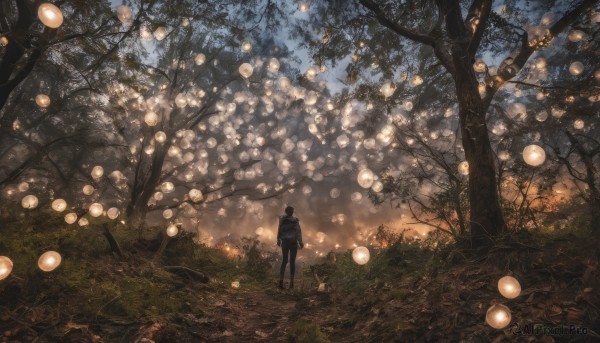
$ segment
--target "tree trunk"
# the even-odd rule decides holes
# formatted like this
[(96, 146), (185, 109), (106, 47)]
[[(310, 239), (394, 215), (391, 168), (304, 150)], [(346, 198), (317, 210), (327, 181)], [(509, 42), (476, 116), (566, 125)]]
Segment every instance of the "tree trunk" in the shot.
[(168, 244), (171, 239), (167, 234), (163, 233), (163, 240), (162, 238), (161, 244), (159, 248), (155, 254), (152, 260), (152, 265), (157, 265), (164, 253)]
[(494, 163), (494, 155), (490, 142), (486, 122), (486, 111), (478, 90), (478, 83), (467, 54), (463, 49), (456, 49), (453, 53), (453, 62), (455, 70), (454, 78), (459, 106), (459, 120), (462, 138), (462, 142), (467, 162), (469, 163), (469, 177), (468, 188), (470, 204), (470, 214), (471, 244), (473, 248), (489, 245), (497, 235), (504, 231), (505, 224), (498, 196), (496, 175)]
[(110, 246), (112, 252), (116, 254), (122, 262), (125, 258), (122, 250), (120, 246), (115, 238), (110, 231), (108, 224), (104, 223), (103, 225), (102, 223), (103, 230), (103, 234), (107, 240)]

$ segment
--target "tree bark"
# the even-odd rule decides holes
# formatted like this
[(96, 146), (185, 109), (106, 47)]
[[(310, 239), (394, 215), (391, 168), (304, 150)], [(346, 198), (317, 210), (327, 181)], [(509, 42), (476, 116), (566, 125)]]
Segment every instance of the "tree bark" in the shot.
[(470, 205), (471, 246), (475, 248), (488, 245), (492, 242), (494, 237), (505, 231), (505, 223), (501, 208), (497, 191), (497, 183), (494, 162), (494, 154), (491, 146), (486, 123), (486, 109), (479, 94), (477, 79), (472, 68), (472, 64), (466, 50), (462, 47), (454, 45), (452, 54), (455, 73), (453, 74), (459, 106), (459, 118), (463, 147), (466, 159), (469, 164), (469, 175), (468, 190)]
[(116, 254), (119, 258), (121, 261), (125, 260), (124, 254), (120, 246), (115, 238), (112, 234), (108, 225), (108, 224), (104, 223), (103, 225), (102, 223), (103, 230), (103, 234), (107, 240), (110, 246), (112, 252)]

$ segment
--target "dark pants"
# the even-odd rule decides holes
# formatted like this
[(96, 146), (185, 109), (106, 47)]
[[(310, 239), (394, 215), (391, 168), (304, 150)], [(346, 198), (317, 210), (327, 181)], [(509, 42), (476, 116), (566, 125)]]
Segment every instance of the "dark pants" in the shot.
[(283, 258), (280, 270), (280, 279), (283, 280), (286, 267), (288, 260), (289, 255), (290, 269), (290, 275), (293, 280), (295, 273), (295, 261), (297, 253), (298, 245), (297, 247), (297, 242), (293, 241), (286, 241), (284, 240), (281, 245), (283, 256)]

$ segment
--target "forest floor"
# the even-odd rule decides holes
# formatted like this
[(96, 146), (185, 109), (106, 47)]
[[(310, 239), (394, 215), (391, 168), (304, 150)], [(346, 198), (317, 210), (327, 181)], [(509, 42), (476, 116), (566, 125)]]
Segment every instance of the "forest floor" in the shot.
[[(184, 235), (170, 242), (160, 264), (156, 266), (149, 263), (161, 239), (124, 240), (127, 231), (115, 230), (115, 237), (125, 242), (126, 260), (120, 261), (111, 255), (101, 235), (89, 231), (64, 228), (59, 230), (12, 230), (10, 225), (4, 227), (0, 241), (0, 253), (13, 257), (14, 269), (10, 277), (0, 282), (0, 342), (342, 342), (600, 342), (600, 304), (599, 239), (585, 231), (520, 233), (507, 240), (500, 241), (485, 255), (470, 254), (452, 245), (440, 246), (425, 242), (398, 240), (384, 248), (372, 249), (370, 262), (362, 267), (352, 261), (350, 251), (332, 254), (300, 272), (294, 289), (279, 289), (268, 260), (254, 248), (245, 246), (246, 255), (259, 259), (252, 262), (230, 258), (221, 250), (195, 244), (191, 238)], [(500, 301), (512, 310), (512, 325), (500, 331), (485, 324), (486, 309)], [(42, 273), (35, 265), (39, 251), (51, 247), (62, 252), (62, 265), (53, 273)], [(523, 289), (520, 296), (511, 300), (502, 298), (497, 289), (497, 279), (509, 273), (519, 279)], [(514, 323), (524, 328), (530, 324), (558, 330), (574, 326), (585, 330), (585, 334), (569, 332), (538, 334), (527, 332), (515, 334)], [(167, 271), (165, 265), (185, 266), (209, 275), (210, 282), (195, 279), (184, 273), (175, 274)], [(316, 278), (329, 286), (325, 292), (318, 292)], [(240, 288), (232, 288), (232, 281), (239, 281)]]

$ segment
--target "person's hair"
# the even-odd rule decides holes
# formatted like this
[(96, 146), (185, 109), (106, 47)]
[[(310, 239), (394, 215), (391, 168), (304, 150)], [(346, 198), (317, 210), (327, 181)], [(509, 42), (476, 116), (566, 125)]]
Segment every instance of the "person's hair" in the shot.
[(294, 211), (294, 208), (290, 206), (287, 206), (285, 209), (285, 213), (290, 216), (293, 215)]

